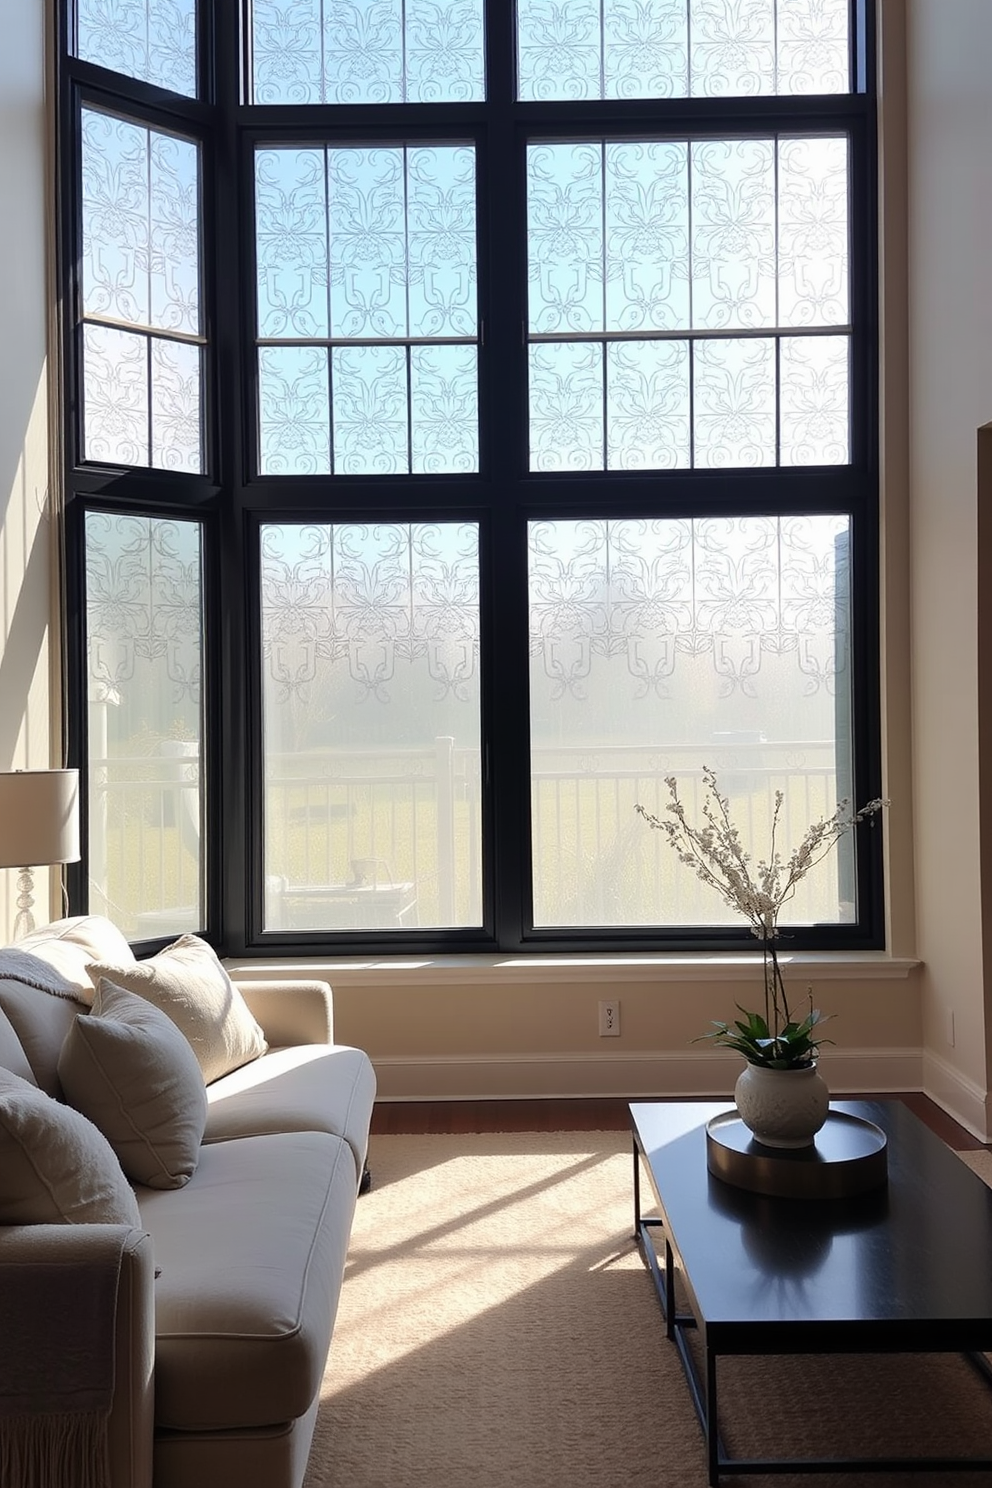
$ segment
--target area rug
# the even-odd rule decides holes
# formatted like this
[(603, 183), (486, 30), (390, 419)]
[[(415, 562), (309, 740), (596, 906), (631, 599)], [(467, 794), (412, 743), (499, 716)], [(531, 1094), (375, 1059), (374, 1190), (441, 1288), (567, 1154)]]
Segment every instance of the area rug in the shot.
[[(673, 1345), (667, 1341), (652, 1285), (633, 1243), (630, 1138), (618, 1132), (373, 1137), (374, 1188), (359, 1203), (305, 1488), (705, 1488), (707, 1480), (702, 1438)], [(968, 1363), (955, 1357), (920, 1356), (723, 1361), (720, 1369), (730, 1448), (740, 1453), (782, 1452), (992, 1455), (992, 1394)], [(888, 1488), (907, 1483), (989, 1488), (989, 1475), (931, 1473), (740, 1476), (737, 1483)], [(992, 1178), (990, 1155), (978, 1154), (971, 1164)]]

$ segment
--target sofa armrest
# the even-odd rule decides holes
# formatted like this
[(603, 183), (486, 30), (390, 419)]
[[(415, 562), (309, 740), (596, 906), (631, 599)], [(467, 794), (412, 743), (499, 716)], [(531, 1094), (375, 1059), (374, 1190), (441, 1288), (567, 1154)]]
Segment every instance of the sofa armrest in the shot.
[(235, 983), (253, 1015), (261, 1026), (270, 1047), (288, 1047), (301, 1044), (333, 1043), (333, 996), (329, 984), (323, 981), (282, 981), (247, 981)]
[[(113, 1488), (152, 1488), (154, 1413), (154, 1260), (151, 1236), (139, 1230), (121, 1227), (125, 1235), (117, 1286), (114, 1350), (114, 1389), (109, 1424), (110, 1481)], [(4, 1315), (4, 1288), (15, 1284), (25, 1266), (75, 1267), (82, 1273), (93, 1257), (94, 1231), (107, 1229), (103, 1225), (41, 1224), (0, 1227), (0, 1315)], [(45, 1350), (55, 1355), (61, 1351), (63, 1341), (55, 1329), (49, 1337), (13, 1338), (8, 1329), (2, 1342), (5, 1354), (22, 1347), (25, 1351), (25, 1375), (35, 1375), (44, 1366)]]

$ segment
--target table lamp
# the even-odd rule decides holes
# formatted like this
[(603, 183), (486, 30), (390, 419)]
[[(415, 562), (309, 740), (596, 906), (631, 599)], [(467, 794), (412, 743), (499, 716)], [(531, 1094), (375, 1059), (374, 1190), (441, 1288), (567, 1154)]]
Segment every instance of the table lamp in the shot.
[(78, 769), (0, 772), (0, 868), (19, 868), (17, 908), (14, 930), (14, 940), (34, 929), (33, 907), (34, 889), (32, 867), (67, 863), (80, 859), (78, 812)]

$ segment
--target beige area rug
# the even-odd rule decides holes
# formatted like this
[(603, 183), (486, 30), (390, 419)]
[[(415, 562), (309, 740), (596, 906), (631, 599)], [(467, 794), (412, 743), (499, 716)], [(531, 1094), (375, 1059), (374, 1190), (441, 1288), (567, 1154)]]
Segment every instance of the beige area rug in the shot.
[[(703, 1440), (673, 1345), (667, 1341), (653, 1288), (632, 1241), (631, 1154), (626, 1133), (577, 1133), (373, 1137), (374, 1189), (360, 1201), (305, 1488), (706, 1488)], [(809, 1452), (992, 1454), (992, 1392), (963, 1359), (942, 1356), (722, 1360), (720, 1379), (731, 1450), (799, 1455)], [(989, 1474), (924, 1473), (725, 1477), (724, 1482), (888, 1488), (898, 1483), (989, 1488)], [(968, 1161), (992, 1181), (992, 1155), (978, 1152)]]

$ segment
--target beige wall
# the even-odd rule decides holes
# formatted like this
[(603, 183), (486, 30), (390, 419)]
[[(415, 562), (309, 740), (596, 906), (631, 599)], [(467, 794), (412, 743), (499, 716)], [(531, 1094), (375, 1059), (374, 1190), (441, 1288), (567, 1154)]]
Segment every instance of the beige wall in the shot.
[[(547, 1095), (723, 1095), (731, 1092), (741, 1061), (693, 1042), (717, 1018), (733, 1018), (736, 1002), (756, 1002), (762, 971), (756, 957), (456, 957), (422, 961), (231, 961), (228, 970), (239, 981), (285, 975), (326, 978), (335, 990), (335, 1038), (366, 1048), (375, 1062), (382, 1095), (410, 1098)], [(827, 1031), (836, 1041), (824, 1054), (824, 1072), (834, 1092), (919, 1089), (921, 1080), (920, 1029), (914, 962), (878, 957), (826, 958), (802, 957), (785, 966), (787, 984), (801, 1002), (810, 986), (820, 1008), (835, 1015)], [(603, 1039), (598, 1032), (598, 1002), (605, 997), (620, 1000), (620, 1037)]]
[[(44, 8), (42, 0), (20, 0), (4, 8), (0, 69), (0, 197), (5, 212), (0, 241), (0, 534), (0, 770), (47, 767), (62, 760), (52, 755), (50, 717), (52, 524), (48, 515), (49, 492), (46, 369), (46, 123), (44, 73)], [(16, 872), (0, 870), (0, 938), (12, 933)], [(37, 919), (48, 918), (48, 872), (36, 873)]]
[(976, 488), (976, 429), (992, 417), (992, 81), (986, 59), (992, 54), (992, 6), (985, 0), (910, 0), (908, 59), (910, 386), (912, 673), (918, 944), (925, 966), (921, 986), (927, 1086), (949, 1102), (969, 1089), (988, 1105), (989, 1065), (988, 975), (984, 950), (984, 899), (980, 863), (983, 824), (979, 810), (978, 535)]

